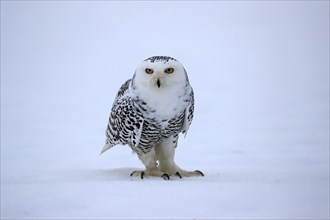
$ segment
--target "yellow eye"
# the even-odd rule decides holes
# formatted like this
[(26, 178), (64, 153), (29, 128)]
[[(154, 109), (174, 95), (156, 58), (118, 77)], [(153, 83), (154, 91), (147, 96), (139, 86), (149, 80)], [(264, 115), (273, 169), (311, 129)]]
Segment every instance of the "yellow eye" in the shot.
[(174, 71), (174, 69), (172, 68), (169, 68), (165, 69), (165, 72), (169, 74), (173, 73)]
[(145, 71), (147, 74), (151, 74), (155, 71), (154, 70), (150, 68), (146, 68)]

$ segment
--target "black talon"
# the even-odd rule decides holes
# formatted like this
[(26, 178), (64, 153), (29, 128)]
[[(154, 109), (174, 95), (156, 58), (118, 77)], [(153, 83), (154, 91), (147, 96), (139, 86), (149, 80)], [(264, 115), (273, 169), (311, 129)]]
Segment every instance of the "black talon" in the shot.
[(129, 175), (132, 176), (133, 176), (136, 171), (134, 171)]
[(202, 176), (204, 176), (203, 172), (199, 171), (200, 170), (196, 170), (194, 171), (198, 173)]
[(161, 177), (165, 180), (169, 180), (170, 178), (168, 174), (164, 173)]
[(141, 174), (141, 179), (143, 179), (143, 178), (145, 174), (146, 173), (142, 171)]
[(182, 177), (180, 173), (178, 172), (176, 172), (176, 176), (178, 176), (181, 180), (182, 178)]

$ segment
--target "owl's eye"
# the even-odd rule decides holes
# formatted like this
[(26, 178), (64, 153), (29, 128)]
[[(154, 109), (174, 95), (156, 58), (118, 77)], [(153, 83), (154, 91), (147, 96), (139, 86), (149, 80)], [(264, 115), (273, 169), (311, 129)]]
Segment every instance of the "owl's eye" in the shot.
[(147, 74), (151, 74), (155, 71), (154, 70), (150, 68), (146, 68), (145, 71)]
[(169, 68), (165, 69), (165, 72), (169, 74), (173, 73), (174, 71), (174, 69), (172, 68)]

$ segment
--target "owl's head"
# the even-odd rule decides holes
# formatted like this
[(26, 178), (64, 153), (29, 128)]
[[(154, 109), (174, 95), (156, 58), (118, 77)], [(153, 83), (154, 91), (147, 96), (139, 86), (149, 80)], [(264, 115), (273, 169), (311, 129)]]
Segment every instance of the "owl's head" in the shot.
[(172, 87), (183, 87), (189, 83), (187, 75), (185, 70), (181, 63), (175, 59), (167, 56), (154, 56), (144, 60), (136, 69), (135, 74), (133, 80), (135, 85), (142, 87), (146, 87), (153, 88), (159, 90)]

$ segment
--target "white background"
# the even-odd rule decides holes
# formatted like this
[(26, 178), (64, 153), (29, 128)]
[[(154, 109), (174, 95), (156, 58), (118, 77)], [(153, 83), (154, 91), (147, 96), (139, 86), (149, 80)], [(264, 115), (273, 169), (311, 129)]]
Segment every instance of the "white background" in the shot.
[[(192, 1), (169, 2), (99, 1), (1, 1), (1, 218), (60, 219), (102, 218), (111, 219), (183, 218), (188, 219), (232, 218), (237, 219), (286, 219), (297, 218), (310, 219), (329, 218), (329, 1), (323, 1)], [(124, 81), (132, 76), (137, 63), (153, 55), (167, 55), (178, 59), (186, 68), (195, 93), (195, 117), (186, 139), (181, 136), (176, 155), (177, 165), (189, 170), (199, 169), (205, 173), (205, 177), (164, 180), (157, 178), (139, 179), (128, 175), (134, 170), (143, 168), (142, 164), (127, 146), (117, 146), (99, 157), (105, 138), (104, 133), (113, 100), (118, 89)]]

